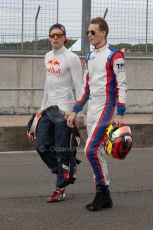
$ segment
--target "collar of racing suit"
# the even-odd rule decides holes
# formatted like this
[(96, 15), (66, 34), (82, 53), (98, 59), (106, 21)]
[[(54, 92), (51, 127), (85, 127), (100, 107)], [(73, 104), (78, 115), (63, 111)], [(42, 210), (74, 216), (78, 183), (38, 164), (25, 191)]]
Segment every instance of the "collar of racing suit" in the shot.
[(94, 50), (96, 52), (102, 51), (103, 50), (109, 46), (107, 42), (104, 44), (104, 45), (98, 48), (95, 47)]
[(66, 47), (64, 46), (60, 47), (62, 48), (55, 50), (57, 49), (54, 49), (52, 50), (54, 54), (59, 54), (63, 53), (66, 49)]

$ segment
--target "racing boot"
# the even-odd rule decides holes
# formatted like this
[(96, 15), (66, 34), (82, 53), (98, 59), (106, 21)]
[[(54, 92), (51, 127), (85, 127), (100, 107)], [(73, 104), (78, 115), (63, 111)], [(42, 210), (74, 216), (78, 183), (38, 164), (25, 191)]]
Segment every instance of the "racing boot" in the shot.
[(107, 187), (104, 187), (102, 190), (98, 190), (97, 188), (96, 194), (93, 201), (90, 203), (86, 205), (86, 209), (88, 209), (90, 211), (96, 211), (107, 208), (111, 208), (113, 207), (113, 203), (110, 195), (110, 192)]
[(57, 202), (65, 200), (65, 188), (56, 188), (53, 192), (53, 194), (48, 197), (46, 201), (48, 203)]

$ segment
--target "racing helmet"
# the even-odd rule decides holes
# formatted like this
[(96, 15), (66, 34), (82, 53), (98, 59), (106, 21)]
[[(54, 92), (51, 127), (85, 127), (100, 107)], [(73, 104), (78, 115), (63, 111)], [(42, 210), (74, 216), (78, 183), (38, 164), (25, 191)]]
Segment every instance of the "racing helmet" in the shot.
[(115, 122), (114, 122), (108, 126), (106, 130), (106, 132), (103, 139), (102, 144), (106, 153), (110, 156), (116, 159), (120, 159), (121, 160), (125, 159), (127, 155), (130, 151), (132, 146), (132, 141), (133, 141), (130, 127), (128, 126), (116, 127)]

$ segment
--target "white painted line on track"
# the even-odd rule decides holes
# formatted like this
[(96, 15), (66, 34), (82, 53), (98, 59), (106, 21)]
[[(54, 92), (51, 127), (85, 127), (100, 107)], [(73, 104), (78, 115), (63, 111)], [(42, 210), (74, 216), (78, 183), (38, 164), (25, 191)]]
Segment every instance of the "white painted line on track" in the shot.
[[(0, 152), (0, 154), (33, 154), (37, 153), (36, 150), (28, 150), (30, 151), (26, 150), (24, 151), (5, 151), (7, 152), (3, 151), (5, 152)], [(132, 150), (140, 151), (144, 151), (147, 150), (145, 151), (149, 150), (148, 151), (152, 150), (153, 152), (153, 146), (151, 147), (133, 147)], [(78, 151), (78, 153), (81, 152), (85, 151), (84, 150), (84, 148), (79, 148)]]
[(0, 152), (0, 154), (34, 154), (37, 152), (34, 150), (30, 151), (12, 151)]

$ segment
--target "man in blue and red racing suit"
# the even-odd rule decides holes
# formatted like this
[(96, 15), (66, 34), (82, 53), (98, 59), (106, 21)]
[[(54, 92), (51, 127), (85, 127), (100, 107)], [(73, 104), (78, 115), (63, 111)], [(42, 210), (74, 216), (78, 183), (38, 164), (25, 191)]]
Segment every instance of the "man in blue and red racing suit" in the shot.
[(86, 67), (84, 77), (84, 85), (78, 98), (74, 106), (72, 112), (67, 121), (68, 127), (73, 127), (73, 123), (77, 117), (77, 113), (81, 111), (88, 100), (87, 123), (87, 131), (88, 137), (86, 142), (85, 151), (86, 156), (92, 168), (96, 185), (96, 195), (93, 201), (85, 207), (90, 211), (96, 211), (105, 208), (111, 208), (113, 204), (110, 194), (109, 187), (109, 181), (106, 161), (104, 157), (104, 149), (102, 152), (101, 145), (106, 128), (112, 119), (116, 106), (117, 114), (115, 120), (116, 126), (121, 126), (123, 123), (123, 117), (125, 110), (125, 106), (127, 89), (124, 58), (123, 54), (112, 47), (106, 41), (109, 29), (105, 19), (98, 17), (91, 20), (87, 33), (90, 43), (96, 48), (86, 56)]

